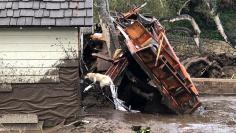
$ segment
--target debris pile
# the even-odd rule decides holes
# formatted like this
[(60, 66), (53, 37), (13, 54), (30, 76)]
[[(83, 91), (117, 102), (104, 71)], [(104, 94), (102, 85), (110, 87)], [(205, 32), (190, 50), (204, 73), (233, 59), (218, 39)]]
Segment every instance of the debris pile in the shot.
[(234, 78), (234, 76), (236, 73), (236, 67), (235, 69), (236, 61), (236, 57), (233, 57), (225, 54), (221, 54), (215, 55), (217, 54), (210, 54), (212, 55), (208, 55), (201, 57), (197, 56), (189, 58), (186, 59), (182, 61), (182, 63), (191, 76), (191, 77), (198, 78), (228, 78), (226, 79)]
[[(90, 53), (90, 58), (99, 58), (107, 61), (111, 64), (107, 71), (102, 75), (94, 74), (90, 79), (94, 84), (99, 80), (101, 89), (105, 86), (101, 82), (107, 82), (106, 86), (113, 90), (113, 101), (117, 109), (117, 100), (124, 104), (129, 111), (134, 109), (143, 112), (151, 105), (149, 108), (159, 108), (156, 110), (164, 110), (164, 112), (172, 112), (179, 114), (192, 113), (201, 105), (198, 92), (190, 78), (190, 77), (186, 70), (180, 62), (172, 48), (165, 34), (165, 30), (156, 18), (144, 16), (139, 12), (143, 6), (133, 8), (128, 13), (118, 14), (113, 18), (112, 17), (115, 27), (119, 30), (120, 48), (116, 50), (112, 58), (96, 53)], [(95, 40), (99, 40), (104, 41), (104, 38), (98, 34), (98, 36), (94, 35)], [(116, 92), (114, 86), (118, 88), (118, 94), (119, 98), (114, 96)], [(97, 49), (97, 46), (93, 46), (93, 50)], [(105, 78), (107, 75), (109, 79)], [(109, 82), (111, 78), (112, 82)], [(91, 75), (91, 73), (87, 75)]]

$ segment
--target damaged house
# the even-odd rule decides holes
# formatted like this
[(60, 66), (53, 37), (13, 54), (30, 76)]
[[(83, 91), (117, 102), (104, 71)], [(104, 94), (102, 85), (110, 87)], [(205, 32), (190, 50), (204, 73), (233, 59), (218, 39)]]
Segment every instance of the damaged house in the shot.
[[(17, 114), (21, 115), (21, 123), (28, 123), (23, 119), (25, 114), (30, 114), (35, 115), (35, 120), (31, 120), (37, 123), (37, 119), (44, 122), (44, 125), (49, 126), (57, 124), (65, 120), (65, 119), (70, 120), (75, 118), (78, 116), (80, 105), (79, 76), (79, 70), (78, 66), (79, 62), (78, 58), (79, 52), (79, 37), (82, 33), (82, 29), (87, 29), (86, 33), (91, 31), (93, 23), (93, 17), (92, 0), (36, 0), (32, 1), (6, 0), (0, 0), (0, 24), (1, 28), (0, 33), (0, 68), (0, 113), (2, 116), (0, 120), (4, 124), (4, 117), (10, 117), (9, 114)], [(14, 121), (19, 121), (13, 117)], [(8, 121), (7, 123), (12, 123)]]

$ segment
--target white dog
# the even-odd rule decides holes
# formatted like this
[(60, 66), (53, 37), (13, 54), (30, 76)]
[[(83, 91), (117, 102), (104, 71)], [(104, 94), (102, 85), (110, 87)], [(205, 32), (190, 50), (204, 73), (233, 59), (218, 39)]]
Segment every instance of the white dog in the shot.
[[(113, 99), (115, 106), (116, 109), (122, 111), (127, 111), (127, 107), (123, 104), (124, 102), (118, 98), (117, 93), (117, 89), (114, 84), (112, 80), (109, 76), (97, 73), (89, 73), (83, 78), (93, 81), (93, 85), (94, 84), (97, 82), (99, 82), (100, 87), (103, 88), (106, 86), (109, 86), (110, 88)], [(89, 86), (85, 88), (84, 92), (88, 91), (91, 87), (92, 89), (92, 85), (89, 85)]]
[(85, 79), (89, 79), (89, 80), (94, 82), (92, 83), (96, 83), (98, 81), (100, 85), (101, 88), (104, 88), (106, 86), (114, 85), (113, 82), (109, 76), (97, 73), (88, 73), (85, 77)]

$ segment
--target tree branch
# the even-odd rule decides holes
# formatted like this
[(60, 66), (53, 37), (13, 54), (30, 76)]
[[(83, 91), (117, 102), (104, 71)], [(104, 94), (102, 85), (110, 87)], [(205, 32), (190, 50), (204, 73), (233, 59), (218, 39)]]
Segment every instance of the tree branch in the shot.
[(116, 33), (117, 32), (113, 23), (110, 18), (112, 17), (110, 17), (109, 8), (109, 4), (107, 0), (97, 0), (96, 3), (97, 1), (99, 16), (100, 16), (102, 20), (102, 24), (103, 22), (109, 30), (110, 34), (110, 39), (111, 39), (109, 44), (107, 44), (107, 45), (109, 52), (109, 56), (110, 54), (111, 58), (114, 53), (116, 49), (120, 47), (118, 37)]
[(194, 40), (197, 46), (199, 46), (200, 42), (200, 35), (201, 31), (199, 27), (194, 18), (187, 14), (181, 14), (183, 15), (179, 15), (175, 17), (169, 19), (165, 19), (161, 21), (173, 23), (179, 21), (189, 21), (191, 24), (194, 30), (194, 35), (193, 33)]
[(181, 13), (183, 9), (191, 0), (187, 0), (182, 6), (177, 13), (179, 15), (181, 15)]
[(203, 0), (204, 2), (207, 6), (210, 11), (211, 12), (209, 12), (215, 23), (217, 27), (217, 29), (220, 34), (224, 39), (225, 42), (229, 44), (235, 48), (236, 48), (236, 44), (235, 47), (232, 41), (229, 40), (231, 40), (226, 34), (221, 21), (219, 17), (219, 15), (216, 11), (216, 9), (211, 5), (213, 4), (207, 1), (208, 0)]

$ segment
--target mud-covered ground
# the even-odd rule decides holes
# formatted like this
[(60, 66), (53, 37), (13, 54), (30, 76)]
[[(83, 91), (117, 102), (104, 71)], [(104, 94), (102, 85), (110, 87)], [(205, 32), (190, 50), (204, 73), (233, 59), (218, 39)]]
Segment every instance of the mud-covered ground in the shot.
[(236, 96), (227, 97), (223, 96), (219, 96), (215, 97), (206, 96), (201, 98), (203, 106), (192, 115), (184, 115), (176, 116), (178, 115), (158, 114), (149, 114), (133, 113), (121, 112), (108, 108), (100, 108), (102, 109), (95, 108), (91, 108), (87, 110), (86, 115), (82, 120), (90, 121), (86, 124), (80, 124), (76, 126), (73, 125), (65, 127), (57, 127), (55, 132), (68, 133), (79, 133), (83, 132), (94, 133), (126, 133), (135, 132), (131, 130), (133, 126), (142, 126), (142, 128), (150, 127), (152, 132), (157, 133), (172, 133), (179, 132), (190, 133), (194, 132), (199, 133), (204, 133), (208, 132), (217, 133), (232, 133), (236, 132)]

